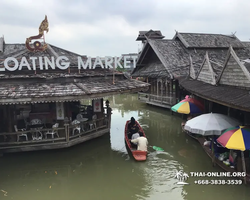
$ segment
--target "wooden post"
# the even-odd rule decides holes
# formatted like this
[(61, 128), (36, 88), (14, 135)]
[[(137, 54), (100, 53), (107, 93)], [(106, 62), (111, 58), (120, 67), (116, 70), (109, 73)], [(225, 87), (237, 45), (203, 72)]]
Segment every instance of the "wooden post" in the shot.
[(172, 95), (173, 93), (173, 79), (171, 79), (170, 84), (170, 91)]
[(247, 125), (248, 123), (248, 121), (247, 118), (248, 120), (247, 116), (247, 112), (244, 112), (244, 124), (242, 125)]
[(212, 112), (213, 102), (209, 101), (209, 113), (211, 113)]
[(157, 81), (157, 93), (156, 93), (158, 97), (159, 91), (158, 80)]
[[(2, 119), (4, 123), (4, 124), (8, 125), (8, 120), (7, 122), (8, 116), (7, 106), (8, 107), (6, 104), (3, 108), (3, 114), (4, 118)], [(7, 132), (6, 127), (4, 127), (4, 132)]]
[(244, 151), (241, 151), (242, 163), (243, 172), (245, 173), (244, 182), (246, 184), (247, 184), (246, 177), (246, 167), (244, 155)]
[(167, 86), (167, 93), (170, 94), (170, 83), (168, 81)]
[(175, 84), (175, 103), (176, 105), (179, 101), (180, 91), (179, 85), (176, 79)]
[[(101, 99), (101, 112), (95, 114), (97, 114), (97, 119), (100, 119), (104, 117), (105, 115), (104, 116), (104, 111), (103, 98), (99, 98)], [(96, 123), (97, 127), (96, 125), (96, 128), (103, 125), (103, 121), (99, 120), (97, 120)]]
[(69, 124), (67, 123), (64, 124), (65, 128), (65, 134), (66, 142), (69, 142)]
[(212, 165), (215, 166), (215, 158), (214, 145), (215, 136), (213, 134), (212, 141), (211, 149), (212, 153)]
[(111, 126), (111, 118), (112, 110), (109, 106), (107, 109), (108, 125), (108, 128), (112, 127)]
[(227, 114), (230, 118), (230, 107), (229, 106), (227, 110)]
[(154, 84), (154, 90), (153, 94), (156, 94), (157, 88), (157, 78), (156, 81)]
[(161, 80), (160, 84), (161, 82), (161, 105), (163, 102), (163, 81)]
[(12, 132), (12, 125), (11, 114), (12, 114), (10, 105), (8, 105), (7, 108), (7, 112), (8, 116), (7, 114), (8, 124), (8, 132)]

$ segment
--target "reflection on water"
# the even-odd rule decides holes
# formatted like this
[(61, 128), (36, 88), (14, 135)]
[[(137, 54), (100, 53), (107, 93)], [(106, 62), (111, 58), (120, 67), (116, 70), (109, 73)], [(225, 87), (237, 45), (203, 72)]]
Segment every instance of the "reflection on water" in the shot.
[[(129, 200), (154, 200), (177, 199), (181, 200), (216, 199), (223, 199), (232, 200), (239, 199), (244, 200), (249, 199), (250, 194), (250, 190), (243, 185), (239, 186), (218, 185), (218, 186), (209, 185), (205, 186), (199, 185), (195, 185), (193, 181), (198, 179), (191, 177), (187, 180), (190, 184), (185, 186), (177, 185), (178, 180), (174, 178), (176, 171), (181, 169), (185, 172), (196, 171), (219, 171), (220, 169), (216, 167), (212, 167), (211, 161), (196, 141), (194, 141), (182, 133), (180, 127), (181, 119), (171, 114), (168, 110), (164, 110), (143, 104), (137, 101), (137, 95), (121, 95), (110, 98), (110, 104), (113, 109), (111, 129), (110, 133), (102, 137), (76, 146), (68, 149), (59, 150), (8, 154), (0, 158), (0, 199), (28, 199), (46, 200), (67, 199), (79, 200), (86, 199), (91, 200), (110, 199)], [(136, 162), (130, 158), (126, 150), (123, 136), (125, 123), (131, 116), (135, 117), (140, 123), (144, 129), (151, 146), (157, 146), (163, 148), (165, 152), (158, 152), (149, 147), (150, 153), (146, 162)]]

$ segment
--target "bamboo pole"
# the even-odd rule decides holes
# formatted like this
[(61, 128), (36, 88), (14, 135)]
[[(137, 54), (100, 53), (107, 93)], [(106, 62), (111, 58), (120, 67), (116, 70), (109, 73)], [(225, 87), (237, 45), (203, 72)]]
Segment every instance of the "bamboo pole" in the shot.
[(246, 167), (244, 155), (244, 151), (241, 151), (242, 163), (243, 172), (245, 173), (244, 182), (246, 184), (247, 184), (246, 177)]

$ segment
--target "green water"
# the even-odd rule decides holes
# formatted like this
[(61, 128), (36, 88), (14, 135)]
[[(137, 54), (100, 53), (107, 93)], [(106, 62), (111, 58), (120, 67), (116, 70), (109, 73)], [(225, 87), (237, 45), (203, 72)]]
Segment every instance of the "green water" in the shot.
[[(198, 185), (193, 182), (199, 179), (191, 177), (186, 181), (190, 184), (183, 186), (177, 184), (178, 180), (175, 177), (176, 171), (182, 170), (187, 173), (191, 171), (197, 172), (216, 171), (222, 171), (216, 167), (212, 167), (211, 161), (197, 142), (182, 133), (180, 124), (182, 120), (177, 116), (173, 115), (167, 110), (165, 110), (140, 103), (137, 99), (137, 95), (120, 95), (109, 98), (111, 106), (113, 109), (111, 129), (110, 134), (107, 134), (100, 138), (66, 149), (49, 151), (29, 152), (10, 154), (6, 154), (0, 158), (0, 199), (33, 200), (127, 200), (184, 200), (201, 200), (199, 199), (210, 200), (224, 199), (231, 200), (245, 200), (250, 198), (250, 191), (249, 186), (239, 185)], [(123, 134), (125, 122), (132, 116), (136, 118), (144, 129), (149, 141), (150, 145), (163, 148), (165, 152), (157, 152), (153, 148), (149, 148), (149, 155), (146, 162), (136, 162), (129, 157), (125, 146)]]

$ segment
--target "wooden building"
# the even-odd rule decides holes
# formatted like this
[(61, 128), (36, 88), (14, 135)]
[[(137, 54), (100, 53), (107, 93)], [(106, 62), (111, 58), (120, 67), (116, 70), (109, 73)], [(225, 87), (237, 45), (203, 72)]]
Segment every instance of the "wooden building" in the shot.
[[(9, 44), (5, 43), (4, 38), (0, 38), (0, 119), (0, 153), (11, 152), (40, 150), (62, 148), (68, 147), (100, 136), (109, 132), (110, 128), (111, 112), (108, 101), (104, 102), (106, 97), (118, 94), (142, 91), (148, 88), (149, 84), (139, 81), (126, 78), (123, 74), (109, 67), (102, 67), (101, 63), (87, 66), (78, 67), (87, 63), (87, 57), (79, 55), (52, 45), (45, 42), (43, 35), (48, 27), (46, 23), (47, 16), (39, 28), (39, 35), (28, 37), (25, 44)], [(88, 99), (92, 100), (92, 104), (88, 105), (81, 105), (81, 100)], [(35, 40), (34, 44), (31, 40)]]
[[(250, 52), (250, 42), (242, 42), (243, 48), (233, 48), (231, 45), (228, 49), (226, 54), (218, 60), (213, 59), (212, 55), (208, 53), (205, 54), (204, 60), (199, 70), (195, 70), (192, 65), (190, 68), (190, 72), (193, 71), (188, 77), (184, 77), (179, 80), (181, 87), (190, 93), (200, 98), (204, 99), (207, 106), (207, 112), (215, 112), (219, 110), (230, 116), (234, 117), (238, 119), (245, 125), (250, 125), (250, 64), (249, 60)], [(197, 73), (193, 72), (197, 71)]]
[[(230, 46), (236, 50), (241, 49), (245, 49), (244, 44), (234, 35), (209, 34), (191, 33), (182, 33), (176, 32), (175, 36), (171, 39), (164, 39), (159, 36), (158, 38), (149, 38), (145, 32), (143, 44), (145, 44), (140, 54), (136, 65), (136, 69), (132, 72), (132, 77), (141, 77), (146, 82), (152, 84), (146, 93), (139, 93), (139, 99), (144, 102), (154, 105), (169, 108), (177, 103), (189, 93), (189, 92), (179, 87), (179, 79), (189, 76), (192, 77), (196, 77), (197, 73), (204, 74), (205, 77), (207, 73), (206, 71), (199, 71), (202, 65), (206, 65), (208, 58), (210, 63), (209, 70), (212, 66), (214, 72), (212, 77), (207, 76), (205, 81), (214, 83), (218, 73), (226, 58), (228, 50)], [(143, 38), (140, 33), (138, 38)]]

